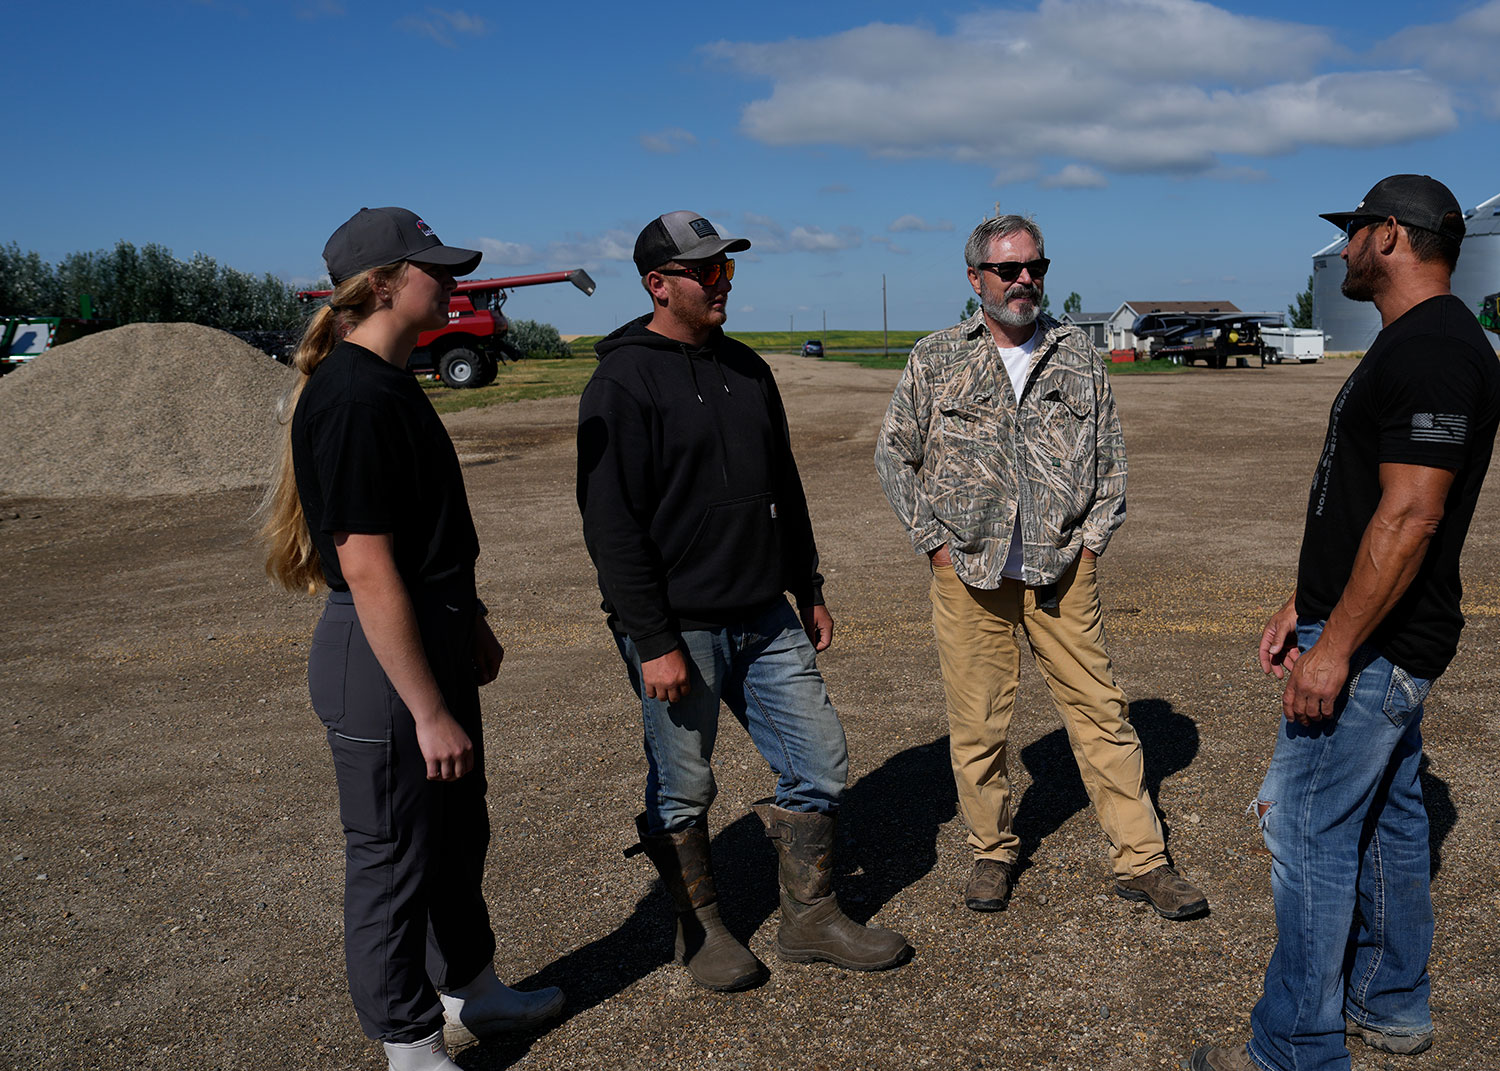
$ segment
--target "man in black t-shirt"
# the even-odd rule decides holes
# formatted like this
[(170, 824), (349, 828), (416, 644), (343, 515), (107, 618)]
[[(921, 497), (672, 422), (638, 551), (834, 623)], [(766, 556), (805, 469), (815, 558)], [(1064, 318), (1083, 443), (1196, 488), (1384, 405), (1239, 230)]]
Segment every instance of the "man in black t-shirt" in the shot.
[(1500, 364), (1473, 316), (1448, 288), (1466, 227), (1458, 203), (1445, 186), (1427, 176), (1397, 175), (1380, 181), (1352, 211), (1323, 215), (1347, 235), (1345, 296), (1375, 303), (1383, 329), (1337, 396), (1311, 490), (1295, 593), (1269, 621), (1260, 640), (1260, 664), (1286, 682), (1283, 727), (1255, 807), (1271, 855), (1278, 937), (1246, 1047), (1200, 1047), (1190, 1060), (1193, 1071), (1282, 1071), (1347, 1068), (1346, 1034), (1387, 1053), (1421, 1053), (1433, 1043), (1427, 965), (1433, 934), (1427, 818), (1419, 784), (1422, 701), (1452, 659), (1461, 629), (1459, 559), (1500, 423)]

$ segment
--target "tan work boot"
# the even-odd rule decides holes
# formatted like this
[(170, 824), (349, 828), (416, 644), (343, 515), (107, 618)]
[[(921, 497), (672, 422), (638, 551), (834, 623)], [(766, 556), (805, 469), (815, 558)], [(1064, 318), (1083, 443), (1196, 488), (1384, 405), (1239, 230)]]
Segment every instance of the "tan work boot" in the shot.
[(713, 877), (706, 817), (679, 832), (655, 835), (647, 834), (646, 817), (643, 813), (636, 818), (640, 843), (626, 852), (627, 856), (643, 850), (656, 866), (676, 909), (675, 960), (686, 966), (695, 983), (715, 991), (730, 992), (758, 986), (769, 977), (765, 966), (727, 930), (720, 916)]
[(965, 892), (965, 906), (971, 910), (982, 912), (996, 912), (1004, 910), (1012, 893), (1014, 878), (1014, 869), (1012, 864), (990, 859), (976, 859)]
[(1249, 1055), (1247, 1046), (1243, 1045), (1235, 1046), (1202, 1046), (1196, 1049), (1185, 1066), (1190, 1071), (1263, 1071)]
[(832, 891), (832, 858), (835, 823), (832, 814), (787, 811), (767, 799), (751, 805), (766, 826), (767, 836), (776, 842), (779, 861), (781, 921), (775, 945), (780, 958), (793, 962), (828, 962), (851, 970), (873, 971), (897, 967), (911, 958), (913, 951), (902, 935), (883, 928), (862, 926), (849, 919), (840, 908)]
[(1206, 914), (1209, 908), (1207, 898), (1203, 892), (1176, 872), (1170, 864), (1165, 864), (1138, 877), (1126, 879), (1116, 879), (1115, 891), (1118, 896), (1128, 900), (1148, 903), (1160, 916), (1172, 920), (1182, 920)]
[(1434, 1040), (1434, 1032), (1430, 1031), (1420, 1034), (1390, 1034), (1384, 1033), (1373, 1027), (1357, 1023), (1346, 1017), (1346, 1036), (1359, 1037), (1367, 1047), (1392, 1054), (1411, 1055), (1419, 1054), (1430, 1048)]

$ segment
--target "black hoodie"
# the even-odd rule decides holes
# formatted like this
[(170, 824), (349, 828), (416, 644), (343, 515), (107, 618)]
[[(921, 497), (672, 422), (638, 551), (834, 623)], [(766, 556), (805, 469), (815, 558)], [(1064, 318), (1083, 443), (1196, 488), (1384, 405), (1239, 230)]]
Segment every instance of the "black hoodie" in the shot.
[(601, 363), (585, 389), (580, 404), (577, 495), (586, 540), (612, 627), (631, 636), (644, 662), (677, 648), (681, 630), (717, 628), (747, 619), (790, 590), (799, 607), (822, 603), (822, 580), (804, 493), (791, 451), (784, 409), (769, 366), (752, 350), (715, 329), (706, 346), (697, 349), (649, 330), (646, 315), (619, 328), (596, 345)]

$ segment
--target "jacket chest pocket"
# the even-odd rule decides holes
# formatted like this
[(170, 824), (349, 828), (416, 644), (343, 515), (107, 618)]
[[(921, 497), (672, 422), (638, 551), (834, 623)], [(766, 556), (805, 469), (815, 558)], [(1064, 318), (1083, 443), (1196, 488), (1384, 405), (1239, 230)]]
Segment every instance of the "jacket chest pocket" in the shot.
[(1095, 443), (1095, 429), (1091, 406), (1084, 399), (1073, 397), (1057, 389), (1051, 389), (1042, 394), (1037, 405), (1038, 438), (1043, 449), (1052, 457), (1067, 461), (1076, 461), (1091, 456)]
[(956, 441), (972, 443), (991, 443), (997, 436), (998, 422), (990, 393), (978, 394), (968, 394), (938, 398), (934, 403), (938, 416), (939, 429), (944, 437)]

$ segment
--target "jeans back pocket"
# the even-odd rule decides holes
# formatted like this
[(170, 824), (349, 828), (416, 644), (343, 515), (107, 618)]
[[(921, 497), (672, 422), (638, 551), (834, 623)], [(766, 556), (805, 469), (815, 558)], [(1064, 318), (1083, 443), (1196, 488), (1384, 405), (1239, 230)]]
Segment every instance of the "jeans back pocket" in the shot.
[(1391, 668), (1391, 677), (1384, 705), (1384, 712), (1394, 725), (1403, 725), (1414, 712), (1420, 709), (1432, 685), (1433, 681), (1414, 677), (1401, 667), (1393, 664)]

